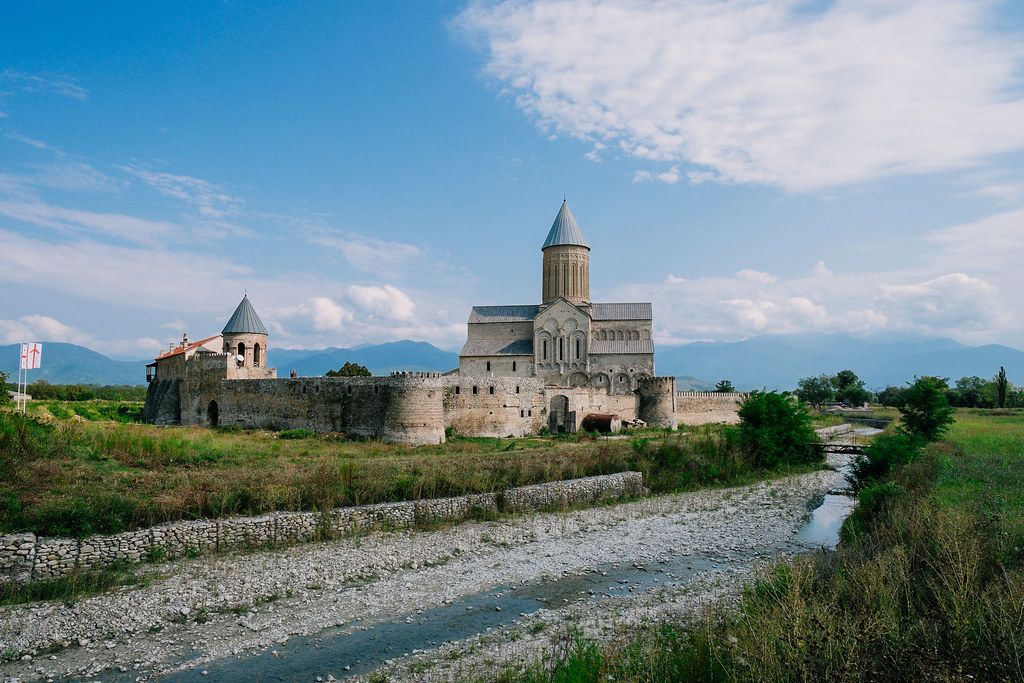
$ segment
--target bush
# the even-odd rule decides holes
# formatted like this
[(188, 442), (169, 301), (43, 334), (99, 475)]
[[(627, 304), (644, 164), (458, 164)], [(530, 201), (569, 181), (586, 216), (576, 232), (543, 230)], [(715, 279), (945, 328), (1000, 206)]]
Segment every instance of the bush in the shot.
[(906, 434), (880, 435), (870, 444), (866, 448), (863, 455), (857, 457), (853, 462), (852, 467), (855, 483), (859, 488), (885, 477), (893, 470), (899, 468), (915, 459), (920, 454), (922, 443), (919, 439)]
[(766, 468), (770, 469), (789, 464), (808, 464), (822, 460), (813, 447), (817, 440), (806, 404), (787, 394), (753, 391), (741, 404), (738, 412), (740, 419), (738, 441), (754, 468)]

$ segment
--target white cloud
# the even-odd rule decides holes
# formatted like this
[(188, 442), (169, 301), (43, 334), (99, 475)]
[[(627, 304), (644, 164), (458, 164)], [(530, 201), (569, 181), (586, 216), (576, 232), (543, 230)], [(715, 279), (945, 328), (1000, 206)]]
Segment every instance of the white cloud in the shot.
[[(1024, 59), (1024, 44), (1014, 35), (991, 30), (993, 3), (970, 0), (839, 0), (811, 10), (803, 0), (755, 1), (518, 0), (494, 3), (475, 2), (454, 21), (456, 26), (488, 49), (487, 71), (515, 96), (516, 105), (550, 133), (593, 142), (615, 143), (630, 156), (670, 164), (662, 181), (675, 183), (680, 161), (696, 166), (689, 179), (770, 184), (797, 191), (862, 182), (885, 176), (970, 167), (995, 154), (1024, 149), (1024, 104), (1018, 82)], [(645, 170), (636, 175), (637, 182), (658, 177)]]
[[(52, 317), (39, 314), (28, 314), (15, 319), (0, 319), (0, 344), (11, 344), (29, 341), (46, 342), (59, 342), (83, 345), (103, 353), (139, 355), (157, 351), (162, 346), (158, 341), (150, 337), (114, 340), (99, 340), (93, 335), (73, 326), (67, 325)], [(44, 362), (47, 353), (44, 346)]]
[(155, 244), (164, 239), (174, 236), (177, 230), (174, 224), (161, 221), (153, 221), (123, 214), (101, 213), (55, 206), (39, 202), (0, 201), (0, 214), (9, 218), (38, 226), (67, 231), (81, 232), (82, 227), (87, 231), (124, 238), (142, 244)]
[(382, 240), (353, 233), (343, 233), (335, 230), (321, 229), (311, 238), (314, 243), (338, 250), (349, 264), (360, 271), (383, 275), (395, 274), (395, 270), (404, 267), (423, 256), (423, 250), (419, 247), (411, 244)]
[(824, 261), (817, 261), (811, 270), (812, 277), (832, 277), (834, 274), (827, 266)]
[(5, 137), (40, 150), (57, 151), (54, 147), (43, 141), (16, 133), (6, 133)]
[(777, 277), (770, 273), (749, 269), (742, 269), (736, 273), (736, 277), (749, 282), (765, 284), (771, 284), (777, 282)]
[(399, 289), (390, 285), (378, 286), (368, 286), (352, 285), (347, 289), (349, 298), (366, 312), (372, 314), (399, 321), (409, 321), (413, 319), (415, 304), (409, 296)]
[(8, 68), (0, 72), (0, 83), (7, 83), (27, 92), (48, 92), (61, 95), (73, 99), (83, 101), (88, 98), (88, 91), (76, 83), (72, 78), (62, 75), (36, 74), (21, 72)]
[(676, 184), (681, 178), (678, 165), (674, 165), (666, 171), (658, 173), (643, 170), (639, 170), (634, 173), (633, 183), (647, 182), (656, 180), (668, 184)]
[(352, 321), (353, 317), (351, 312), (327, 297), (313, 297), (304, 306), (304, 311), (312, 320), (314, 328), (317, 332), (334, 331), (341, 331), (343, 323)]
[(127, 166), (122, 169), (136, 177), (147, 185), (166, 196), (181, 200), (193, 206), (203, 217), (217, 219), (237, 215), (243, 200), (226, 192), (208, 181), (190, 176), (151, 171), (133, 166)]

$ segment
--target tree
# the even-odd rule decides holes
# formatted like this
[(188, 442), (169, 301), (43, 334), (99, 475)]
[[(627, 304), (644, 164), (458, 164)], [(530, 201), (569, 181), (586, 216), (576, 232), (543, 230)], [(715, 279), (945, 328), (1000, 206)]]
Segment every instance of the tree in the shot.
[(812, 446), (817, 440), (806, 404), (792, 395), (773, 392), (754, 391), (749, 394), (739, 407), (739, 440), (754, 467), (773, 468), (783, 464), (802, 464), (814, 462), (821, 457)]
[(905, 391), (905, 387), (888, 386), (878, 394), (878, 400), (881, 405), (889, 407), (898, 407), (902, 406), (904, 402), (903, 397)]
[(4, 405), (10, 403), (10, 398), (8, 394), (7, 381), (8, 383), (9, 375), (5, 372), (0, 370), (0, 405)]
[(904, 405), (899, 408), (902, 416), (903, 432), (912, 437), (919, 437), (928, 441), (936, 441), (943, 435), (953, 421), (954, 409), (950, 406), (946, 396), (949, 387), (946, 379), (926, 376), (919, 378), (904, 391)]
[(343, 366), (338, 370), (329, 370), (326, 374), (327, 377), (368, 377), (373, 375), (368, 368), (359, 364), (349, 362), (345, 362)]
[(718, 393), (734, 393), (737, 391), (729, 379), (723, 379), (718, 382), (715, 387), (714, 391)]
[(985, 407), (989, 404), (986, 394), (989, 382), (977, 376), (963, 377), (956, 381), (954, 388), (949, 391), (947, 397), (950, 403), (957, 407), (968, 407), (972, 408)]
[(847, 369), (839, 372), (830, 380), (835, 391), (835, 399), (853, 406), (860, 405), (870, 400), (872, 396), (871, 392), (866, 389), (864, 385), (864, 381), (859, 379), (857, 375), (851, 370)]
[(996, 408), (1002, 408), (1006, 407), (1006, 400), (1009, 383), (1006, 375), (1005, 368), (1001, 366), (999, 372), (995, 378), (996, 386)]
[(833, 387), (832, 378), (826, 375), (821, 375), (816, 377), (809, 377), (803, 378), (798, 381), (798, 388), (795, 393), (802, 400), (808, 403), (817, 409), (820, 409), (821, 405), (835, 399), (835, 391)]

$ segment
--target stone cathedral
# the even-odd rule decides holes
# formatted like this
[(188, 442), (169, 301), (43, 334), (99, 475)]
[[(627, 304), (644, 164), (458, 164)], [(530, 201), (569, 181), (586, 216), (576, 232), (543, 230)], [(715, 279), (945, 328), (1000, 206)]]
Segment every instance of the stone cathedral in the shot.
[(587, 386), (619, 393), (633, 391), (640, 380), (655, 375), (652, 330), (652, 307), (650, 303), (601, 303), (590, 301), (589, 245), (567, 202), (563, 202), (542, 246), (542, 302), (538, 305), (474, 306), (469, 316), (467, 340), (460, 354), (459, 375), (465, 377), (536, 377), (548, 386), (579, 387)]

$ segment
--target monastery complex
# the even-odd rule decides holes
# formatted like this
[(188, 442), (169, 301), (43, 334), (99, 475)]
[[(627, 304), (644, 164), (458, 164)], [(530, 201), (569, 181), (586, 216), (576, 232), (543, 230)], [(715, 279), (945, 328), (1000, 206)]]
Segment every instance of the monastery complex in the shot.
[(244, 297), (220, 334), (194, 342), (185, 337), (147, 365), (148, 392), (143, 415), (148, 422), (167, 425), (236, 425), (246, 428), (300, 428), (412, 444), (444, 442), (446, 433), (497, 437), (531, 435), (545, 428), (555, 433), (576, 431), (585, 420), (641, 420), (650, 426), (674, 428), (678, 424), (735, 421), (739, 395), (676, 391), (674, 377), (656, 377), (651, 303), (600, 303), (590, 301), (590, 245), (564, 200), (542, 246), (541, 304), (472, 307), (458, 368), (447, 373), (395, 373), (387, 377), (278, 377), (275, 369), (267, 367), (268, 333), (248, 298)]

